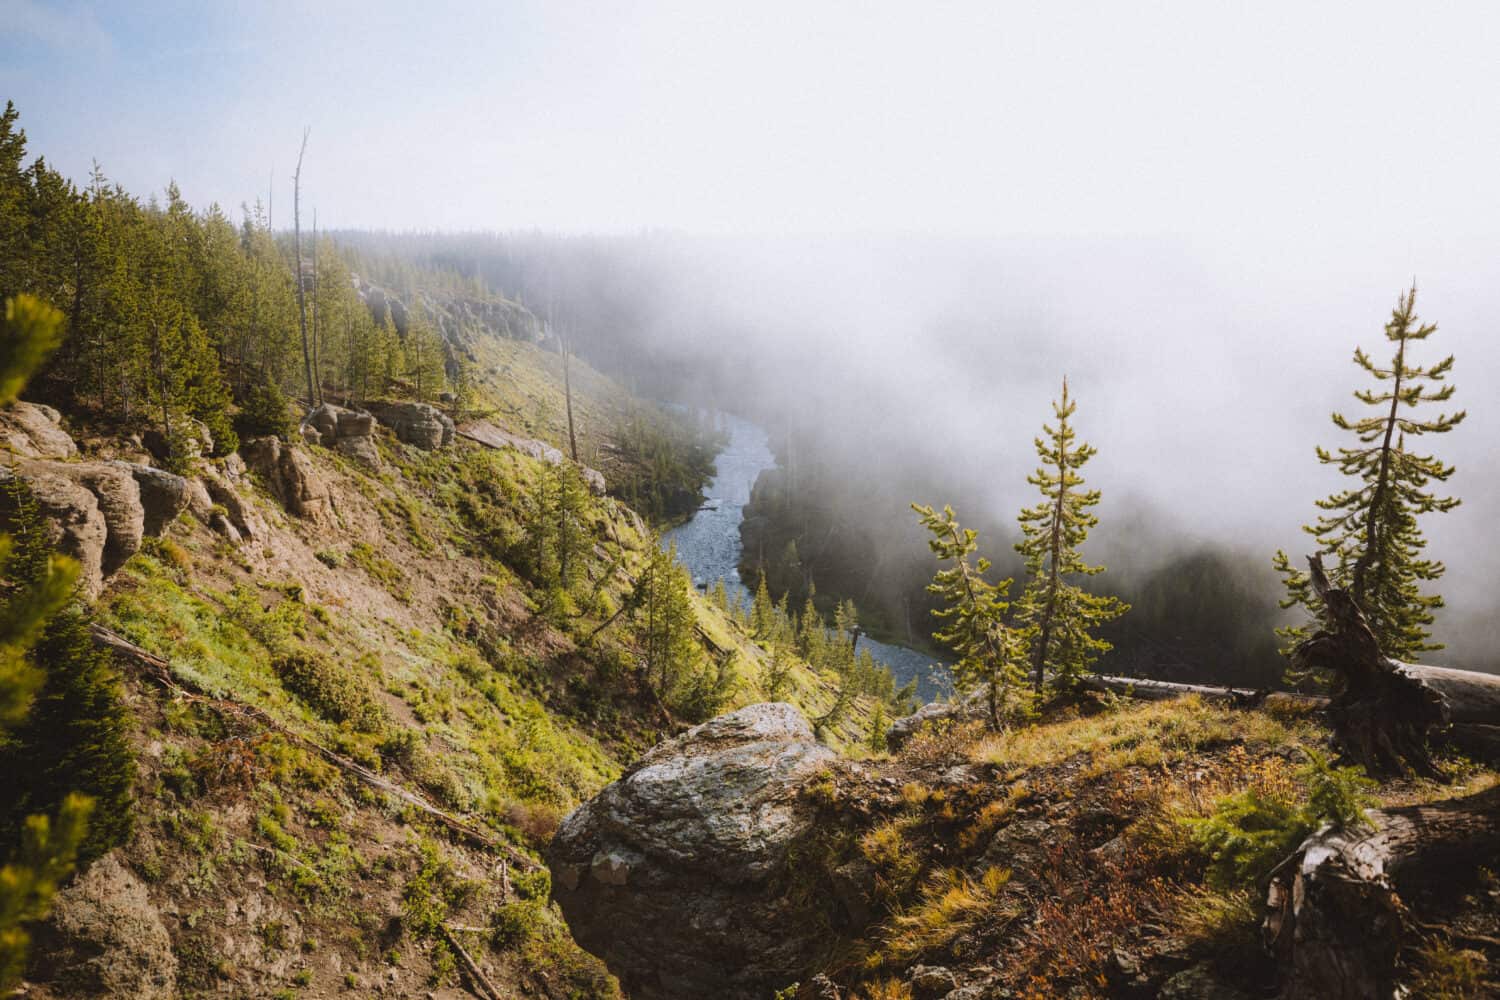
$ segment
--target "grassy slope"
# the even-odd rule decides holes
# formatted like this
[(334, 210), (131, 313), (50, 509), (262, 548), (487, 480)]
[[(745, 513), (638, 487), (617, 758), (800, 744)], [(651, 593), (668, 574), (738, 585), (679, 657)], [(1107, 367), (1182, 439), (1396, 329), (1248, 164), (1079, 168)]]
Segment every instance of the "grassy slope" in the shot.
[[(853, 771), (816, 790), (832, 829), (823, 863), (829, 872), (864, 864), (874, 869), (873, 923), (829, 951), (827, 970), (857, 1000), (910, 1000), (909, 973), (917, 964), (948, 968), (985, 994), (1023, 998), (1153, 996), (1168, 978), (1196, 964), (1217, 981), (1254, 992), (1275, 987), (1259, 938), (1260, 886), (1218, 878), (1195, 831), (1223, 800), (1250, 787), (1274, 800), (1305, 801), (1301, 761), (1327, 748), (1328, 734), (1312, 716), (1219, 707), (1191, 698), (1173, 702), (1128, 703), (1081, 716), (1074, 714), (999, 736), (969, 728), (918, 739), (879, 769), (885, 783), (873, 785)], [(1377, 803), (1393, 805), (1473, 793), (1500, 780), (1497, 774), (1457, 759), (1451, 762), (1452, 785), (1398, 780), (1373, 789)], [(1431, 950), (1411, 957), (1414, 978), (1441, 976), (1446, 946), (1435, 938)], [(1461, 992), (1424, 994), (1463, 997), (1485, 994)]]
[[(197, 686), (262, 709), (295, 732), (386, 774), (446, 809), (484, 823), (522, 851), (535, 853), (565, 813), (668, 731), (637, 679), (633, 630), (625, 620), (583, 642), (622, 600), (649, 543), (633, 513), (609, 497), (592, 502), (587, 578), (561, 610), (539, 614), (540, 595), (507, 558), (527, 538), (519, 504), (544, 467), (527, 456), (461, 442), (434, 455), (407, 450), (381, 432), (384, 472), (372, 476), (330, 451), (312, 448), (313, 462), (334, 488), (338, 524), (321, 528), (289, 517), (248, 481), (241, 488), (269, 523), (269, 538), (234, 548), (185, 516), (166, 538), (148, 544), (112, 582), (98, 604), (99, 620), (165, 658)], [(205, 705), (167, 701), (155, 687), (129, 680), (142, 762), (137, 831), (123, 857), (145, 880), (174, 940), (182, 994), (241, 996), (366, 994), (378, 984), (403, 996), (457, 981), (452, 956), (436, 930), (440, 920), (471, 928), (466, 945), (497, 982), (532, 996), (610, 996), (617, 990), (601, 965), (577, 949), (546, 900), (545, 874), (513, 874), (514, 892), (502, 895), (497, 857), (449, 839), (413, 810), (359, 785), (314, 755), (246, 720)], [(498, 343), (507, 376), (485, 389), (497, 420), (558, 399), (549, 355), (527, 345)], [(696, 614), (715, 647), (733, 653), (738, 682), (732, 705), (758, 701), (756, 645), (697, 594)], [(586, 371), (574, 375), (580, 415), (604, 452), (605, 427), (629, 401), (619, 388)], [(799, 666), (789, 698), (812, 715), (834, 700), (830, 683)], [(869, 721), (861, 704), (834, 739), (856, 744)], [(510, 428), (557, 440), (556, 414)]]

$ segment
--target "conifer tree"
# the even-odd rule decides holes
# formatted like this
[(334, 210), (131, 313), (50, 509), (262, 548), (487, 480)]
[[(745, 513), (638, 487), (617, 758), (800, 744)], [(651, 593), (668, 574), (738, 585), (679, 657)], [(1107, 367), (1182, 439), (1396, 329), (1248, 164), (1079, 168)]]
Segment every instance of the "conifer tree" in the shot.
[(696, 620), (689, 595), (690, 582), (684, 569), (677, 560), (675, 545), (664, 548), (653, 538), (647, 563), (637, 580), (631, 602), (634, 616), (640, 627), (645, 678), (665, 704), (674, 704), (699, 671), (702, 657), (695, 635)]
[(1078, 550), (1099, 519), (1090, 510), (1100, 501), (1101, 491), (1080, 489), (1085, 483), (1080, 470), (1097, 451), (1086, 443), (1075, 443), (1075, 432), (1069, 420), (1077, 408), (1064, 378), (1061, 399), (1053, 403), (1056, 426), (1043, 424), (1043, 437), (1035, 438), (1035, 447), (1042, 464), (1026, 481), (1041, 490), (1042, 502), (1022, 510), (1019, 519), (1024, 539), (1015, 548), (1024, 557), (1028, 583), (1017, 605), (1017, 623), (1027, 643), (1036, 691), (1041, 694), (1049, 672), (1057, 685), (1074, 683), (1110, 645), (1093, 632), (1129, 609), (1115, 597), (1094, 594), (1082, 588), (1074, 579), (1099, 575), (1105, 567), (1087, 564)]
[(760, 639), (770, 639), (775, 633), (775, 607), (770, 596), (764, 571), (761, 571), (751, 607), (751, 623), (754, 634)]
[(932, 507), (912, 504), (924, 528), (933, 536), (927, 542), (940, 563), (950, 563), (937, 572), (927, 589), (944, 603), (932, 613), (945, 624), (933, 633), (933, 638), (951, 648), (958, 657), (953, 669), (955, 683), (963, 693), (985, 687), (991, 727), (1000, 729), (1007, 714), (1012, 713), (1011, 692), (1025, 681), (1019, 662), (1020, 648), (1013, 633), (1004, 622), (1009, 605), (1005, 598), (1012, 580), (1008, 579), (993, 584), (984, 577), (992, 565), (988, 559), (976, 556), (978, 532), (961, 527), (950, 505), (937, 513)]
[[(55, 816), (33, 815), (24, 819), (21, 843), (0, 871), (0, 990), (9, 990), (20, 978), (29, 941), (26, 924), (45, 917), (58, 884), (72, 870), (93, 803), (82, 795), (64, 795)], [(63, 556), (49, 555), (27, 576), (11, 571), (17, 557), (12, 538), (0, 535), (0, 736), (9, 741), (8, 731), (25, 722), (34, 695), (46, 678), (32, 656), (33, 648), (44, 635), (49, 622), (69, 601), (77, 574), (77, 563)], [(58, 344), (64, 316), (28, 295), (7, 299), (0, 348), (0, 406), (14, 402), (32, 373)]]
[[(1324, 513), (1303, 529), (1316, 540), (1317, 552), (1327, 558), (1332, 585), (1347, 590), (1364, 612), (1385, 655), (1406, 660), (1443, 646), (1430, 641), (1434, 610), (1443, 605), (1441, 595), (1423, 593), (1422, 585), (1441, 578), (1445, 564), (1422, 556), (1426, 543), (1416, 520), (1422, 514), (1451, 511), (1461, 501), (1437, 495), (1428, 485), (1447, 481), (1455, 467), (1408, 449), (1421, 435), (1447, 433), (1465, 418), (1465, 410), (1420, 419), (1414, 411), (1423, 404), (1443, 403), (1451, 398), (1456, 388), (1446, 380), (1455, 362), (1452, 354), (1427, 367), (1414, 363), (1408, 351), (1436, 331), (1436, 324), (1422, 324), (1415, 313), (1415, 286), (1400, 297), (1383, 332), (1395, 351), (1387, 368), (1356, 347), (1354, 362), (1376, 381), (1376, 388), (1356, 390), (1355, 398), (1375, 411), (1353, 420), (1336, 411), (1331, 417), (1336, 427), (1353, 435), (1357, 443), (1331, 452), (1319, 446), (1316, 453), (1320, 463), (1333, 466), (1358, 483), (1315, 503)], [(1282, 607), (1302, 607), (1315, 622), (1323, 612), (1307, 572), (1296, 568), (1285, 551), (1277, 551), (1273, 562), (1288, 589)], [(1310, 632), (1309, 623), (1278, 630), (1289, 650)]]

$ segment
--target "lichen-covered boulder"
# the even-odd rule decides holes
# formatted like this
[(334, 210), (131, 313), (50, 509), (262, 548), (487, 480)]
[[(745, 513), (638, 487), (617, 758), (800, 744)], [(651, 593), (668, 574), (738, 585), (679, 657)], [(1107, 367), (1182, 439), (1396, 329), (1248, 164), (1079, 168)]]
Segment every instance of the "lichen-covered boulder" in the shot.
[(0, 451), (7, 450), (17, 455), (38, 458), (67, 459), (77, 455), (77, 447), (73, 440), (60, 426), (61, 418), (57, 410), (41, 404), (18, 401), (0, 409)]
[(764, 998), (805, 971), (828, 942), (815, 930), (827, 901), (800, 890), (793, 860), (816, 832), (815, 807), (803, 790), (835, 765), (836, 754), (816, 741), (806, 720), (789, 704), (754, 705), (705, 723), (651, 750), (619, 779), (564, 820), (548, 851), (554, 891), (577, 941), (606, 961), (634, 998)]
[(274, 437), (255, 438), (245, 444), (241, 450), (248, 467), (262, 476), (271, 492), (290, 514), (319, 524), (331, 522), (334, 512), (332, 496), (327, 484), (318, 473), (305, 452)]
[(436, 450), (450, 445), (454, 435), (454, 423), (448, 416), (429, 404), (412, 402), (376, 402), (367, 404), (375, 419), (392, 430), (401, 442), (426, 450)]
[(176, 958), (169, 933), (148, 896), (145, 884), (111, 854), (100, 859), (55, 898), (49, 919), (36, 930), (38, 963), (31, 973), (45, 996), (163, 1000), (176, 996)]

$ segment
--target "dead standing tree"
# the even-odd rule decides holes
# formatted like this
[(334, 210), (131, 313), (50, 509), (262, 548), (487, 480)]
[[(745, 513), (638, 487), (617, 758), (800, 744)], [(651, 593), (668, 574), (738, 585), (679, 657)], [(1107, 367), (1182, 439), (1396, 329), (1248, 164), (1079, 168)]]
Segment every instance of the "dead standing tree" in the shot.
[(300, 177), (310, 129), (306, 127), (299, 153), (297, 168), (294, 177), (294, 244), (296, 285), (301, 339), (304, 358), (308, 405), (315, 408), (318, 404), (313, 375), (313, 368), (307, 323), (307, 318), (300, 238)]

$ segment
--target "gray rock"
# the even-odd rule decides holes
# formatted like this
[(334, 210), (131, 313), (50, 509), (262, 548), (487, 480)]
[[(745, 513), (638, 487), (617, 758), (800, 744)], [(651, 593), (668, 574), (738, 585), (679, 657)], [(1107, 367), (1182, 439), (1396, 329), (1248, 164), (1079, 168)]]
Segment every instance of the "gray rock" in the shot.
[(77, 455), (77, 448), (73, 440), (60, 426), (60, 416), (55, 409), (40, 404), (18, 401), (0, 409), (0, 447), (22, 456), (40, 458), (67, 459)]
[(36, 933), (36, 966), (32, 976), (58, 996), (165, 1000), (176, 995), (176, 959), (169, 934), (140, 879), (111, 855), (106, 855), (55, 897), (51, 915)]
[(564, 820), (548, 851), (555, 895), (577, 940), (606, 961), (636, 998), (764, 998), (802, 973), (827, 944), (814, 930), (823, 900), (803, 900), (781, 888), (791, 853), (814, 832), (815, 809), (800, 793), (805, 785), (833, 766), (837, 755), (816, 742), (807, 722), (790, 704), (754, 705), (713, 720), (651, 750), (615, 782)]
[(71, 478), (94, 493), (107, 527), (107, 538), (103, 554), (102, 569), (106, 576), (113, 573), (138, 550), (145, 534), (145, 514), (138, 485), (128, 466), (122, 464), (84, 462), (74, 463), (49, 463), (59, 474)]
[(260, 437), (247, 442), (241, 451), (249, 468), (261, 475), (272, 493), (290, 514), (321, 524), (331, 523), (334, 511), (332, 496), (327, 484), (317, 472), (308, 456), (300, 448), (281, 442), (277, 437)]
[(382, 466), (379, 452), (371, 436), (342, 438), (336, 442), (336, 450), (369, 469), (377, 472)]
[(195, 479), (188, 480), (186, 488), (187, 508), (196, 519), (203, 523), (207, 524), (212, 515), (213, 501), (208, 490), (203, 481)]
[(254, 507), (226, 480), (213, 476), (207, 476), (203, 482), (213, 503), (223, 508), (226, 515), (221, 515), (234, 530), (232, 536), (210, 521), (210, 527), (234, 541), (263, 538), (268, 534), (266, 524)]
[(454, 422), (445, 414), (428, 404), (411, 402), (377, 402), (368, 404), (370, 412), (380, 423), (389, 427), (401, 442), (426, 450), (436, 450), (451, 444), (454, 434)]
[(116, 463), (129, 472), (136, 482), (143, 511), (145, 534), (158, 537), (188, 506), (190, 501), (188, 480), (180, 476), (142, 464), (120, 462)]
[(1051, 861), (1050, 850), (1057, 836), (1052, 823), (1040, 818), (1019, 818), (1010, 822), (996, 833), (984, 855), (985, 864), (1010, 869), (1014, 884), (1025, 886), (1035, 886)]
[(23, 469), (18, 464), (9, 468), (0, 467), (0, 531), (14, 529), (16, 510), (9, 485), (13, 477), (19, 476), (27, 485), (41, 515), (49, 524), (52, 544), (61, 552), (78, 561), (80, 568), (79, 579), (81, 588), (88, 597), (96, 596), (103, 586), (103, 555), (108, 532), (104, 516), (93, 493), (76, 481), (49, 468), (65, 463), (36, 462)]
[(918, 965), (911, 970), (908, 982), (916, 1000), (939, 1000), (957, 988), (957, 981), (953, 972), (947, 967)]

